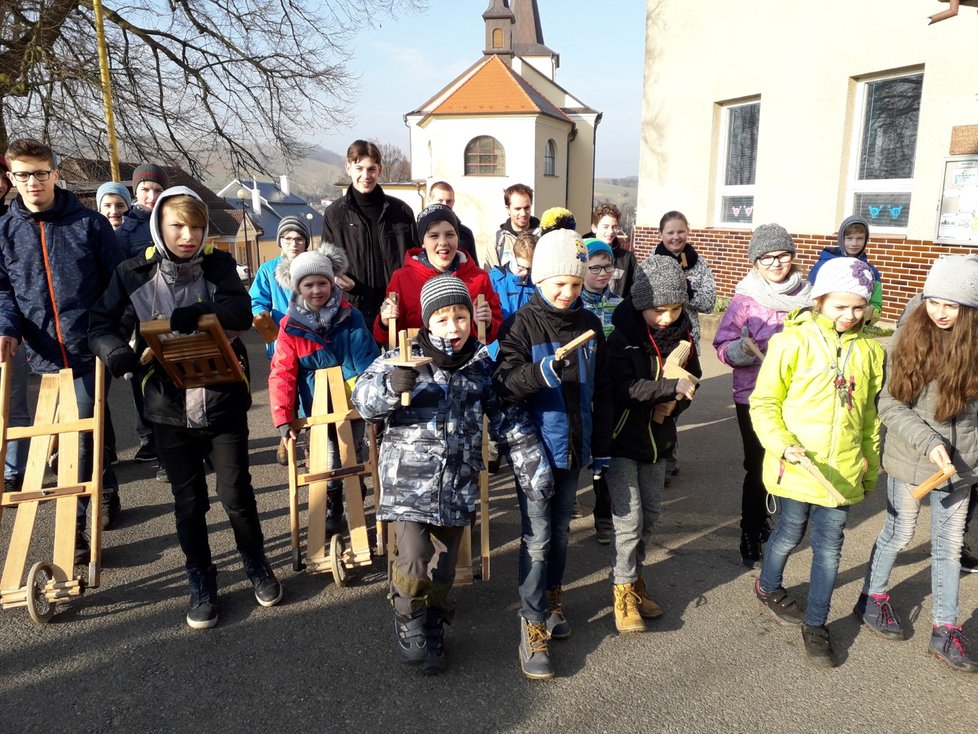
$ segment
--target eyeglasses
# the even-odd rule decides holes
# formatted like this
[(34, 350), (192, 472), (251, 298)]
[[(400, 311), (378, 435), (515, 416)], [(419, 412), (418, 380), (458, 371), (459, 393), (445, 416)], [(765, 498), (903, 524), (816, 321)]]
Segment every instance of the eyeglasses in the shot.
[(530, 272), (530, 266), (525, 266), (513, 261), (512, 266), (514, 273), (521, 274), (525, 274)]
[(301, 245), (305, 244), (305, 237), (282, 237), (280, 242), (287, 244), (292, 244)]
[(776, 262), (780, 264), (785, 264), (791, 262), (794, 256), (791, 252), (785, 252), (778, 255), (765, 255), (756, 259), (762, 265), (766, 267), (770, 267), (774, 266)]
[(54, 172), (53, 170), (37, 170), (35, 171), (17, 171), (10, 174), (17, 182), (26, 183), (32, 175), (37, 182), (46, 182)]
[(609, 264), (607, 265), (600, 265), (588, 266), (588, 270), (591, 274), (596, 275), (603, 273), (611, 274), (614, 270), (614, 264)]

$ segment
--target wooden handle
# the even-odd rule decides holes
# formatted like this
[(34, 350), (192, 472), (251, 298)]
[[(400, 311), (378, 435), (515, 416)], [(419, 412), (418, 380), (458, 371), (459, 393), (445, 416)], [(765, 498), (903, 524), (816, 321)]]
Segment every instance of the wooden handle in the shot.
[(850, 503), (822, 473), (812, 460), (807, 456), (803, 456), (798, 464), (809, 473), (828, 493), (839, 505), (846, 505)]
[[(484, 345), (486, 341), (486, 326), (484, 322), (478, 321), (477, 324), (477, 337)], [(477, 311), (485, 302), (485, 296), (480, 293), (476, 299), (475, 307)]]
[(762, 360), (763, 360), (764, 356), (756, 343), (748, 337), (742, 341), (744, 351)]
[[(396, 319), (388, 319), (388, 345), (389, 349), (394, 349), (397, 345), (397, 326)], [(398, 302), (398, 294), (395, 292), (391, 292), (387, 296), (396, 303)]]
[(569, 354), (578, 349), (596, 336), (594, 330), (588, 330), (565, 345), (556, 349), (554, 356), (554, 360), (561, 360)]
[(920, 503), (926, 495), (939, 486), (947, 481), (951, 477), (957, 474), (957, 470), (950, 464), (938, 471), (921, 484), (911, 490), (911, 494)]
[[(401, 330), (398, 335), (400, 359), (405, 362), (410, 360), (411, 354), (406, 330)], [(404, 407), (410, 406), (411, 402), (411, 392), (401, 392), (401, 405)]]
[(684, 341), (679, 343), (667, 357), (664, 363), (683, 367), (687, 362), (691, 352), (690, 342)]

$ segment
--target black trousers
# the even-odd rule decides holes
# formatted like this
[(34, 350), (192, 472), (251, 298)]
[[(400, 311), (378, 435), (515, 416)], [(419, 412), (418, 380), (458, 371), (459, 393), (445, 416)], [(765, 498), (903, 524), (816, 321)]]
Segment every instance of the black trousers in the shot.
[(215, 473), (217, 494), (227, 513), (239, 552), (256, 560), (264, 560), (263, 540), (249, 469), (247, 419), (243, 413), (238, 423), (217, 428), (189, 428), (153, 423), (157, 452), (170, 482), (173, 495), (177, 537), (185, 555), (187, 570), (204, 570), (212, 563), (206, 520), (209, 503), (204, 457), (209, 456)]
[(464, 526), (446, 527), (410, 521), (394, 521), (396, 552), (390, 582), (390, 598), (396, 614), (403, 616), (411, 616), (427, 606), (440, 610), (450, 619), (453, 611), (446, 600), (453, 585), (459, 549), (464, 530)]
[(749, 413), (749, 406), (745, 404), (735, 404), (736, 414), (742, 439), (744, 454), (743, 467), (745, 471), (742, 494), (742, 510), (741, 529), (750, 532), (759, 532), (769, 516), (767, 509), (767, 493), (762, 480), (762, 469), (764, 450), (753, 428)]

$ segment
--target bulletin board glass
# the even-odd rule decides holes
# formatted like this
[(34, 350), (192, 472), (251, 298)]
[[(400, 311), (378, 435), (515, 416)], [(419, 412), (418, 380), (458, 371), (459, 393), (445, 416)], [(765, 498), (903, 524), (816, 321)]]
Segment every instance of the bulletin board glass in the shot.
[(978, 155), (950, 158), (946, 160), (943, 180), (941, 202), (936, 239), (937, 243), (978, 246)]

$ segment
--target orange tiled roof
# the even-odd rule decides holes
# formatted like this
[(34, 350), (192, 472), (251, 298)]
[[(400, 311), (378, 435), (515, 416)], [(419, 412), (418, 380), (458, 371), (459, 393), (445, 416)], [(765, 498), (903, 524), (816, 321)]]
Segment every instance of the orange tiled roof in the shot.
[(570, 120), (567, 116), (495, 55), (490, 55), (461, 85), (428, 114), (540, 113), (564, 120)]

